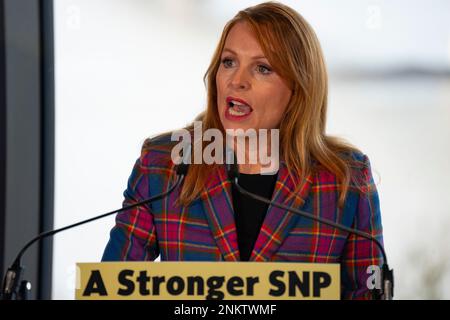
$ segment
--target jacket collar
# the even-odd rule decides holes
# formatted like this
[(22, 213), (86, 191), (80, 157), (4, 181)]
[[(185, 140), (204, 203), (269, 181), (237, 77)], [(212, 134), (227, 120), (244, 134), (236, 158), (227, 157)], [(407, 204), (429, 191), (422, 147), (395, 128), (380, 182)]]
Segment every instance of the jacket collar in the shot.
[[(225, 261), (240, 261), (232, 198), (231, 182), (228, 178), (225, 165), (220, 165), (206, 185), (205, 191), (201, 195), (202, 201), (210, 227), (217, 245), (221, 251)], [(250, 258), (250, 261), (269, 261), (276, 252), (286, 236), (288, 235), (290, 230), (296, 223), (298, 216), (285, 210), (270, 205), (267, 212)], [(288, 173), (287, 167), (284, 161), (280, 159), (280, 164), (276, 182), (271, 200), (289, 206), (300, 208), (305, 202), (309, 193), (313, 179), (312, 174), (308, 176), (300, 192), (288, 200), (289, 195), (294, 191), (296, 185)]]

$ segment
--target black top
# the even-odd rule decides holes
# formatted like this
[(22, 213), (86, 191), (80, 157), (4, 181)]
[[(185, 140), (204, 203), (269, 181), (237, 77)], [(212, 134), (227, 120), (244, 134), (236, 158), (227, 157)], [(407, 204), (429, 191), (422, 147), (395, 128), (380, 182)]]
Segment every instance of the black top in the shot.
[[(263, 222), (268, 208), (268, 204), (255, 200), (238, 192), (233, 183), (232, 188), (232, 195), (239, 250), (241, 261), (248, 261), (250, 257), (261, 228)], [(270, 175), (252, 174), (244, 174), (240, 173), (238, 181), (241, 186), (245, 189), (260, 196), (271, 199), (274, 188), (277, 178), (277, 174)]]

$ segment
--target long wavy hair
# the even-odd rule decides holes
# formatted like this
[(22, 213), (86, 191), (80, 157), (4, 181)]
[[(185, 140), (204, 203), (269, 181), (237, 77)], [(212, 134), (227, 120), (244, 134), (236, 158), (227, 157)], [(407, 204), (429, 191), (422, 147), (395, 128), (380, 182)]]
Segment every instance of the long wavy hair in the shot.
[[(352, 179), (351, 168), (355, 163), (349, 155), (352, 152), (360, 152), (356, 147), (339, 138), (325, 134), (327, 110), (328, 78), (323, 54), (317, 37), (312, 28), (300, 14), (288, 6), (275, 2), (266, 2), (248, 8), (238, 12), (225, 26), (208, 68), (203, 78), (207, 91), (207, 109), (195, 119), (202, 120), (202, 131), (215, 128), (225, 132), (219, 117), (217, 102), (217, 94), (216, 75), (221, 62), (221, 55), (228, 33), (237, 22), (247, 22), (252, 29), (265, 55), (278, 74), (293, 87), (292, 95), (280, 124), (280, 158), (284, 160), (291, 178), (296, 184), (297, 188), (291, 196), (300, 191), (307, 178), (318, 166), (322, 166), (335, 175), (339, 186), (338, 207), (343, 206)], [(203, 192), (206, 181), (217, 168), (218, 164), (191, 164), (183, 185), (178, 203), (187, 206)], [(151, 139), (147, 139), (142, 148), (147, 149), (152, 148)], [(193, 123), (185, 128), (192, 131)]]

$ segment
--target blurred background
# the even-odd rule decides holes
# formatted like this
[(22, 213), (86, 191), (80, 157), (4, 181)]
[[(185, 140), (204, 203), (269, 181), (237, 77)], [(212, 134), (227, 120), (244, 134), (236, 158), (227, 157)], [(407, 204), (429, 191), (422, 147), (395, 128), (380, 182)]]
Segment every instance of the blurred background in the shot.
[[(445, 0), (420, 1), (334, 0), (281, 1), (297, 10), (314, 28), (322, 45), (330, 75), (328, 133), (345, 138), (360, 148), (370, 159), (380, 198), (386, 251), (395, 273), (395, 299), (450, 299), (450, 186), (450, 2)], [(206, 92), (202, 79), (225, 23), (240, 10), (262, 1), (188, 0), (127, 0), (58, 0), (53, 3), (54, 44), (55, 144), (54, 227), (60, 227), (120, 207), (127, 180), (145, 138), (161, 132), (184, 126), (204, 109)], [(99, 262), (115, 221), (112, 217), (57, 235), (53, 241), (53, 268), (51, 297), (55, 299), (74, 299), (75, 262)]]

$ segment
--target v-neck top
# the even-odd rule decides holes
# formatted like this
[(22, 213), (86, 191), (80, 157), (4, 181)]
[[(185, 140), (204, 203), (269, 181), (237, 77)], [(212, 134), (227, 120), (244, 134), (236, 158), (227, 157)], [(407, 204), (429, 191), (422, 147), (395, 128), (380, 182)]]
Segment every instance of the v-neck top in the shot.
[[(232, 189), (232, 195), (239, 251), (241, 261), (248, 261), (250, 257), (268, 209), (268, 204), (258, 201), (240, 193), (233, 184)], [(245, 189), (260, 196), (271, 199), (277, 178), (277, 173), (271, 175), (253, 174), (247, 174), (239, 173), (238, 183)]]

